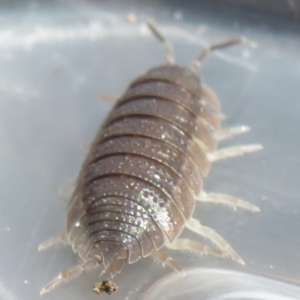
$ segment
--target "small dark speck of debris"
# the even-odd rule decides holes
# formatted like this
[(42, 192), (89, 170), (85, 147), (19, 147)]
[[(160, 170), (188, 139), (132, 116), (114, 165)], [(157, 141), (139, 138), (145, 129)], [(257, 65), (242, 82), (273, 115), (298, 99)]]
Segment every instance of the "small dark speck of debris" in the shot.
[(104, 281), (97, 283), (94, 285), (93, 290), (95, 293), (100, 294), (100, 293), (105, 292), (110, 295), (111, 294), (117, 291), (118, 287), (113, 281), (109, 280), (104, 280)]

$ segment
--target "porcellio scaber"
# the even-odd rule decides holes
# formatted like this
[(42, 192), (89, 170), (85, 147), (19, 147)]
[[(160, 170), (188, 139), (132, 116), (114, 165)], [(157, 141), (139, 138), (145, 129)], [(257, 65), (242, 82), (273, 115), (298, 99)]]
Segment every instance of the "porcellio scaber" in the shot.
[[(41, 244), (38, 250), (43, 250), (59, 242), (68, 243), (80, 258), (80, 262), (57, 276), (42, 289), (41, 294), (47, 293), (57, 285), (79, 275), (83, 272), (100, 267), (112, 277), (121, 272), (125, 264), (131, 264), (143, 257), (150, 256), (169, 265), (177, 271), (182, 271), (178, 264), (162, 250), (163, 247), (180, 250), (186, 250), (223, 257), (229, 257), (240, 263), (244, 263), (240, 257), (224, 239), (211, 228), (201, 225), (199, 221), (192, 217), (196, 201), (221, 203), (254, 211), (260, 211), (256, 206), (230, 195), (211, 193), (205, 193), (202, 188), (202, 178), (208, 174), (212, 162), (229, 157), (259, 150), (263, 147), (257, 144), (236, 146), (216, 151), (218, 141), (249, 131), (249, 127), (244, 126), (221, 128), (222, 115), (220, 102), (211, 88), (201, 82), (197, 72), (206, 56), (211, 51), (242, 43), (252, 46), (252, 43), (243, 38), (234, 38), (204, 48), (190, 67), (179, 66), (174, 61), (171, 43), (161, 34), (153, 23), (148, 22), (148, 27), (164, 46), (167, 60), (166, 64), (154, 67), (133, 81), (125, 92), (117, 101), (114, 107), (100, 128), (90, 148), (77, 179), (76, 186), (68, 206), (66, 232)], [(207, 239), (218, 247), (213, 248), (193, 240), (178, 238), (185, 227)]]

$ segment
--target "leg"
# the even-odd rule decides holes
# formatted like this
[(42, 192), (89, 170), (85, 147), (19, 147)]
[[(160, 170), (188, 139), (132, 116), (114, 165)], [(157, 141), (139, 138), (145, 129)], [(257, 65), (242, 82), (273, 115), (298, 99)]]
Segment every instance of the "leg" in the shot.
[(221, 110), (221, 105), (219, 99), (212, 89), (208, 86), (204, 84), (201, 85), (202, 89), (202, 96), (204, 99), (204, 101), (208, 103), (212, 108), (218, 112), (222, 111)]
[(114, 95), (102, 94), (98, 94), (97, 97), (97, 99), (101, 100), (105, 100), (116, 101), (120, 98), (120, 95)]
[(173, 242), (173, 243), (165, 245), (170, 249), (175, 250), (186, 250), (195, 252), (201, 255), (211, 255), (219, 257), (224, 257), (229, 256), (225, 253), (220, 250), (213, 248), (210, 247), (206, 245), (203, 245), (199, 242), (187, 239), (178, 239)]
[(59, 188), (57, 193), (59, 197), (66, 198), (68, 198), (69, 200), (69, 198), (73, 193), (75, 189), (75, 187), (62, 187), (60, 188)]
[(263, 146), (259, 144), (250, 144), (252, 145), (247, 145), (235, 146), (222, 149), (209, 153), (207, 153), (207, 156), (210, 162), (213, 162), (230, 157), (240, 156), (246, 153), (248, 153), (258, 151), (263, 149)]
[(175, 63), (175, 61), (173, 55), (173, 50), (172, 45), (162, 34), (155, 25), (155, 24), (149, 21), (147, 21), (147, 25), (151, 31), (159, 40), (163, 44), (166, 56), (167, 64), (171, 65)]
[(120, 259), (114, 258), (108, 267), (107, 270), (110, 274), (112, 279), (114, 277), (121, 272), (127, 261), (127, 257), (123, 257), (125, 258), (118, 258)]
[(93, 258), (92, 260), (84, 262), (83, 261), (76, 265), (75, 265), (68, 269), (62, 272), (47, 284), (46, 285), (40, 292), (41, 296), (49, 292), (57, 286), (62, 283), (68, 282), (69, 281), (80, 275), (82, 272), (90, 270), (99, 266), (99, 265)]
[(182, 272), (182, 270), (178, 264), (177, 264), (175, 260), (174, 260), (164, 252), (160, 250), (158, 251), (153, 251), (151, 254), (152, 257), (157, 260), (161, 262), (163, 265), (166, 264), (172, 268), (176, 271), (178, 272)]
[(58, 236), (52, 237), (45, 241), (39, 245), (38, 250), (39, 252), (47, 249), (59, 243), (62, 243), (67, 244), (68, 240), (67, 239), (67, 234), (63, 233), (59, 235)]
[(259, 212), (260, 210), (258, 207), (250, 203), (236, 197), (229, 195), (225, 194), (213, 193), (208, 193), (208, 194), (202, 191), (201, 193), (195, 200), (203, 202), (209, 202), (217, 204), (221, 203), (230, 206), (235, 210), (238, 208), (242, 208), (248, 210), (252, 212)]
[(80, 148), (86, 152), (87, 153), (88, 153), (91, 147), (90, 145), (86, 144), (82, 144), (81, 143)]
[(193, 218), (192, 218), (186, 222), (186, 227), (192, 231), (204, 237), (209, 239), (215, 244), (224, 252), (229, 255), (232, 259), (240, 263), (240, 264), (244, 264), (244, 262), (240, 257), (231, 247), (228, 242), (212, 229), (208, 227), (204, 226), (201, 225), (199, 221)]
[(248, 132), (252, 129), (251, 128), (247, 126), (242, 125), (240, 126), (225, 128), (223, 128), (215, 131), (213, 134), (215, 138), (217, 141), (221, 141), (232, 137), (236, 135), (243, 134)]
[(255, 48), (256, 44), (248, 40), (243, 37), (236, 37), (238, 38), (233, 38), (208, 46), (200, 52), (198, 56), (191, 66), (191, 69), (196, 72), (201, 66), (204, 60), (210, 52), (215, 51), (213, 50), (221, 49), (229, 47), (240, 44), (245, 44), (251, 47)]

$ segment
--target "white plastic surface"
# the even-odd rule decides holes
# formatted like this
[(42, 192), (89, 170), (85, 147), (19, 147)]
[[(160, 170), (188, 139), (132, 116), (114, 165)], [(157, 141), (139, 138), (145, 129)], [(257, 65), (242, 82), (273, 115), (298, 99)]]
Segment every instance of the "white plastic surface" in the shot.
[[(261, 207), (261, 212), (254, 214), (240, 210), (234, 211), (227, 207), (198, 203), (194, 216), (204, 224), (217, 230), (245, 260), (246, 266), (242, 267), (232, 261), (200, 256), (189, 253), (169, 252), (183, 268), (202, 267), (248, 272), (262, 276), (276, 275), (293, 279), (300, 278), (300, 204), (299, 114), (300, 110), (300, 45), (297, 28), (287, 23), (249, 14), (237, 15), (229, 10), (222, 12), (196, 4), (191, 8), (186, 1), (175, 8), (162, 4), (154, 6), (132, 4), (127, 6), (59, 3), (47, 6), (32, 1), (27, 7), (15, 6), (0, 10), (0, 242), (0, 300), (38, 300), (41, 287), (63, 270), (79, 260), (69, 247), (56, 247), (40, 254), (36, 250), (40, 242), (63, 231), (68, 196), (61, 191), (71, 188), (85, 155), (85, 148), (91, 141), (101, 121), (112, 106), (113, 101), (97, 99), (99, 94), (121, 94), (132, 79), (149, 68), (164, 62), (162, 46), (149, 32), (143, 22), (150, 17), (156, 19), (159, 27), (174, 44), (175, 56), (179, 64), (190, 64), (203, 45), (241, 34), (258, 43), (259, 47), (255, 50), (240, 46), (217, 52), (209, 57), (200, 71), (203, 80), (214, 89), (220, 98), (226, 117), (225, 126), (248, 125), (253, 129), (250, 133), (222, 143), (220, 147), (238, 144), (262, 143), (266, 150), (249, 155), (216, 163), (204, 184), (206, 191), (232, 194)], [(148, 258), (128, 267), (115, 279), (120, 289), (108, 299), (140, 299), (148, 288), (172, 271)], [(72, 300), (101, 298), (92, 292), (92, 285), (99, 280), (100, 270), (76, 279), (45, 296), (46, 300), (57, 299)], [(128, 21), (128, 13), (135, 13), (139, 19), (136, 23)], [(188, 232), (184, 232), (185, 237), (201, 239)], [(243, 280), (247, 281), (250, 277), (244, 275)]]
[(158, 281), (145, 295), (144, 300), (179, 300), (183, 299), (188, 300), (196, 300), (200, 299), (213, 300), (293, 300), (300, 299), (300, 289), (290, 285), (258, 276), (227, 270), (201, 268), (197, 269), (191, 269), (186, 271), (186, 279), (180, 274), (173, 274), (165, 277)]

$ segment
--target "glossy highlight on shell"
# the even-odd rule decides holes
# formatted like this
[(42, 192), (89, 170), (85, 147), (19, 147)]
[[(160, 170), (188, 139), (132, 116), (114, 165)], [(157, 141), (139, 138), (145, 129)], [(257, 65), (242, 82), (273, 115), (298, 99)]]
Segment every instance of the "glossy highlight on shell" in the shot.
[[(41, 244), (38, 250), (43, 250), (59, 242), (66, 242), (82, 260), (76, 265), (58, 275), (42, 289), (41, 294), (47, 293), (57, 285), (79, 275), (81, 272), (103, 267), (103, 273), (109, 273), (111, 278), (120, 273), (125, 265), (134, 263), (144, 257), (150, 256), (169, 265), (177, 271), (182, 271), (178, 264), (162, 250), (163, 247), (179, 250), (186, 250), (223, 257), (230, 257), (240, 263), (244, 263), (240, 257), (221, 236), (192, 217), (197, 201), (221, 203), (254, 211), (260, 211), (257, 207), (238, 198), (223, 194), (207, 193), (203, 191), (203, 179), (209, 172), (212, 162), (221, 159), (263, 149), (261, 145), (236, 146), (216, 151), (218, 141), (248, 131), (249, 127), (243, 126), (221, 129), (221, 106), (217, 97), (212, 90), (201, 82), (197, 72), (207, 54), (211, 51), (242, 43), (252, 44), (243, 38), (234, 38), (208, 47), (201, 52), (191, 67), (180, 66), (174, 63), (171, 45), (152, 23), (148, 22), (149, 28), (164, 45), (166, 50), (167, 63), (151, 69), (134, 80), (122, 96), (117, 101), (114, 107), (100, 128), (92, 144), (77, 179), (76, 186), (68, 207), (66, 232)], [(215, 243), (216, 249), (195, 241), (179, 238), (185, 227)]]

